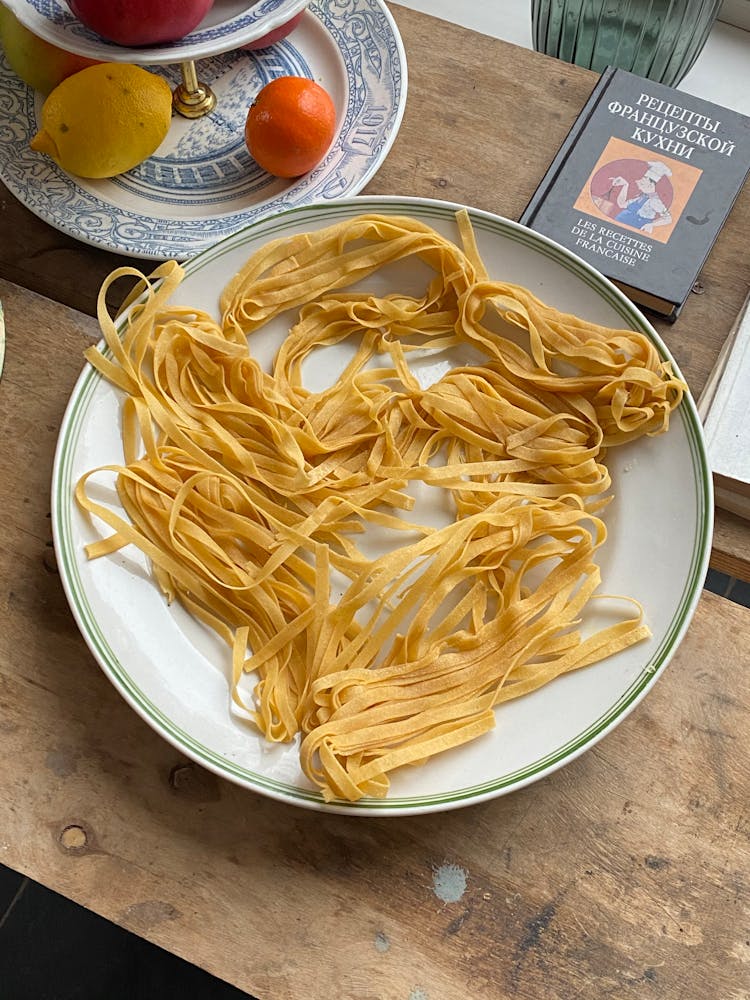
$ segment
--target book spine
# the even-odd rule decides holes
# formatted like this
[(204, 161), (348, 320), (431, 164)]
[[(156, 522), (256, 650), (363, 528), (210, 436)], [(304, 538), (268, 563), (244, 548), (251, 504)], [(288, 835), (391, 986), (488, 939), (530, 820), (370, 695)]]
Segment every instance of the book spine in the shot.
[(601, 75), (585, 104), (572, 126), (545, 174), (543, 179), (532, 196), (518, 221), (522, 224), (531, 227), (539, 206), (543, 202), (564, 164), (571, 150), (575, 145), (598, 105), (605, 95), (613, 77), (615, 71), (613, 67), (607, 67)]

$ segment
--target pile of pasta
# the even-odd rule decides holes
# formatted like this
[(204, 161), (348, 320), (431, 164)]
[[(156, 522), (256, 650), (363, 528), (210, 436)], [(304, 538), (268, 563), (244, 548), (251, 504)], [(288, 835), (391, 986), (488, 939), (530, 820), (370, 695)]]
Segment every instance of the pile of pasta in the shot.
[[(639, 603), (620, 604), (613, 623), (587, 634), (581, 623), (601, 581), (595, 555), (607, 538), (601, 512), (610, 495), (607, 449), (665, 429), (685, 390), (644, 333), (602, 327), (548, 307), (523, 288), (489, 278), (479, 255), (469, 215), (457, 213), (458, 245), (413, 218), (369, 214), (269, 243), (253, 255), (222, 291), (220, 321), (201, 311), (169, 305), (184, 272), (170, 261), (147, 278), (129, 267), (116, 270), (101, 289), (99, 318), (108, 350), (89, 349), (87, 359), (122, 392), (123, 463), (114, 467), (122, 514), (92, 498), (88, 472), (76, 487), (79, 505), (114, 530), (86, 550), (92, 559), (132, 544), (146, 554), (165, 598), (181, 605), (225, 639), (232, 699), (269, 741), (299, 741), (301, 768), (327, 800), (387, 795), (390, 773), (477, 738), (495, 726), (495, 707), (649, 636)], [(413, 256), (431, 268), (423, 295), (376, 294), (355, 286), (384, 266)], [(349, 341), (352, 356), (341, 375), (321, 392), (305, 388), (302, 365), (316, 349)], [(452, 369), (432, 385), (422, 386), (409, 362), (469, 344), (482, 362)], [(254, 357), (253, 340), (279, 315), (291, 316), (289, 331), (269, 372)], [(120, 332), (105, 307), (107, 290), (121, 276), (139, 278)], [(415, 516), (415, 485), (450, 509), (446, 524), (422, 523)], [(381, 553), (367, 555), (364, 540), (375, 530), (390, 541)]]

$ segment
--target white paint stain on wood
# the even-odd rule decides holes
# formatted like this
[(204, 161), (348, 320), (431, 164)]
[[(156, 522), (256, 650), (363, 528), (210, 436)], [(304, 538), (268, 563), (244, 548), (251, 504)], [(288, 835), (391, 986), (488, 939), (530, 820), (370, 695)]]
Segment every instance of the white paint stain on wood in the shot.
[(374, 941), (374, 945), (377, 951), (382, 954), (388, 952), (391, 946), (388, 936), (383, 931), (378, 931), (375, 936)]
[(466, 870), (454, 864), (444, 864), (434, 870), (433, 877), (433, 891), (440, 900), (446, 903), (454, 903), (461, 899), (466, 889), (468, 874)]

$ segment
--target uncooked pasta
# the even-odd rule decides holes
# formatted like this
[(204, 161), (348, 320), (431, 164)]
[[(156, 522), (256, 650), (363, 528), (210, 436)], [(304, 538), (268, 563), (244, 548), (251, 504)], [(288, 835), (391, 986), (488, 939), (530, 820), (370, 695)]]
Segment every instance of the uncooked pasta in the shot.
[[(95, 501), (84, 475), (75, 495), (83, 508), (114, 531), (87, 548), (92, 559), (132, 544), (146, 554), (166, 601), (177, 601), (226, 641), (229, 688), (237, 712), (245, 714), (268, 741), (300, 741), (300, 767), (327, 800), (387, 795), (391, 772), (478, 738), (496, 724), (497, 706), (634, 644), (649, 635), (639, 603), (617, 601), (618, 620), (589, 634), (582, 623), (601, 582), (596, 553), (607, 541), (602, 511), (611, 496), (607, 450), (645, 435), (664, 433), (685, 389), (644, 333), (602, 327), (547, 306), (525, 289), (488, 276), (466, 213), (457, 214), (460, 247), (421, 222), (401, 216), (362, 215), (319, 230), (275, 240), (254, 253), (222, 291), (220, 317), (169, 304), (183, 271), (171, 261), (146, 278), (130, 267), (116, 270), (101, 289), (98, 314), (109, 353), (90, 348), (87, 359), (122, 392), (123, 463), (113, 467), (122, 512)], [(412, 257), (431, 271), (422, 294), (375, 294), (360, 286), (376, 270)], [(321, 347), (350, 344), (345, 369), (320, 391), (305, 387), (303, 365)], [(270, 370), (263, 370), (252, 348), (265, 326), (281, 315), (295, 317)], [(429, 385), (415, 375), (413, 359), (443, 355), (459, 346), (471, 349), (477, 363), (450, 367)], [(139, 279), (120, 329), (104, 304), (108, 287), (123, 275)], [(442, 524), (424, 517), (417, 494), (449, 513)]]

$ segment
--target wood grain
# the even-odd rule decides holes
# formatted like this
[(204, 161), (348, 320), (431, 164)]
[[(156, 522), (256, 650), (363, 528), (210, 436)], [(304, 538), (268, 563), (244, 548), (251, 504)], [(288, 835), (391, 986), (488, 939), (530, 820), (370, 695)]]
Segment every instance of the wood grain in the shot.
[[(55, 567), (50, 533), (49, 498), (52, 458), (64, 407), (82, 365), (82, 350), (99, 332), (91, 315), (99, 282), (118, 261), (113, 255), (82, 246), (51, 230), (6, 195), (1, 204), (0, 293), (7, 319), (7, 361), (0, 386), (0, 722), (0, 861), (264, 1000), (510, 1000), (626, 1000), (630, 998), (746, 1000), (750, 981), (750, 752), (747, 738), (750, 713), (750, 611), (707, 593), (672, 663), (641, 705), (596, 747), (550, 777), (509, 796), (450, 813), (398, 819), (358, 819), (305, 812), (244, 791), (193, 764), (153, 732), (118, 695), (91, 657), (70, 614)], [(593, 83), (590, 74), (394, 6), (409, 55), (410, 99), (400, 136), (369, 190), (454, 198), (516, 218)], [(705, 295), (693, 296), (675, 327), (662, 329), (697, 391), (748, 288), (748, 262), (743, 243), (750, 209), (746, 192), (739, 200), (704, 273)], [(737, 524), (718, 544), (745, 552), (745, 534)], [(440, 878), (452, 875), (455, 894), (446, 900)]]
[[(407, 55), (409, 79), (408, 101), (400, 130), (389, 154), (365, 193), (415, 195), (461, 202), (517, 219), (596, 82), (597, 74), (393, 4), (391, 9), (402, 35)], [(658, 319), (653, 321), (677, 359), (696, 397), (700, 392), (733, 321), (750, 289), (750, 258), (745, 252), (745, 235), (750, 228), (750, 188), (746, 188), (736, 202), (701, 275), (702, 294), (692, 294), (679, 320), (672, 326)], [(0, 276), (85, 312), (94, 314), (96, 295), (104, 277), (115, 267), (133, 261), (107, 251), (86, 246), (44, 224), (1, 187), (0, 216), (4, 238), (0, 247)]]
[[(403, 194), (457, 201), (517, 219), (598, 78), (594, 73), (392, 4), (392, 9), (407, 51), (409, 95), (402, 124), (390, 154), (364, 192), (379, 194)], [(750, 287), (750, 256), (745, 252), (746, 234), (750, 229), (750, 187), (740, 195), (700, 276), (701, 293), (692, 295), (675, 325), (650, 317), (672, 352), (697, 399)], [(0, 185), (0, 276), (93, 316), (100, 283), (118, 265), (139, 263), (102, 249), (86, 246), (53, 229), (33, 215)], [(737, 530), (730, 516), (718, 511), (716, 541), (712, 566), (732, 568), (733, 573), (750, 582), (750, 530)], [(119, 305), (117, 285), (110, 295), (110, 305)], [(138, 265), (148, 272), (155, 262), (143, 261)]]
[[(8, 322), (7, 362), (0, 389), (0, 424), (8, 430), (0, 457), (0, 729), (5, 746), (0, 762), (0, 861), (265, 1000), (354, 1000), (554, 998), (651, 997), (673, 1000), (710, 995), (730, 998), (747, 973), (750, 902), (750, 755), (748, 751), (750, 611), (707, 594), (675, 659), (649, 696), (609, 737), (563, 770), (513, 795), (447, 814), (379, 820), (314, 814), (245, 792), (192, 763), (151, 731), (117, 694), (91, 657), (68, 610), (51, 549), (49, 503), (52, 456), (64, 406), (80, 369), (82, 350), (98, 332), (92, 319), (0, 280)], [(441, 880), (453, 875), (454, 894), (441, 891)]]
[(717, 508), (715, 512), (713, 544), (710, 564), (712, 568), (731, 577), (750, 582), (750, 566), (748, 562), (748, 539), (750, 528), (748, 521), (733, 513)]

